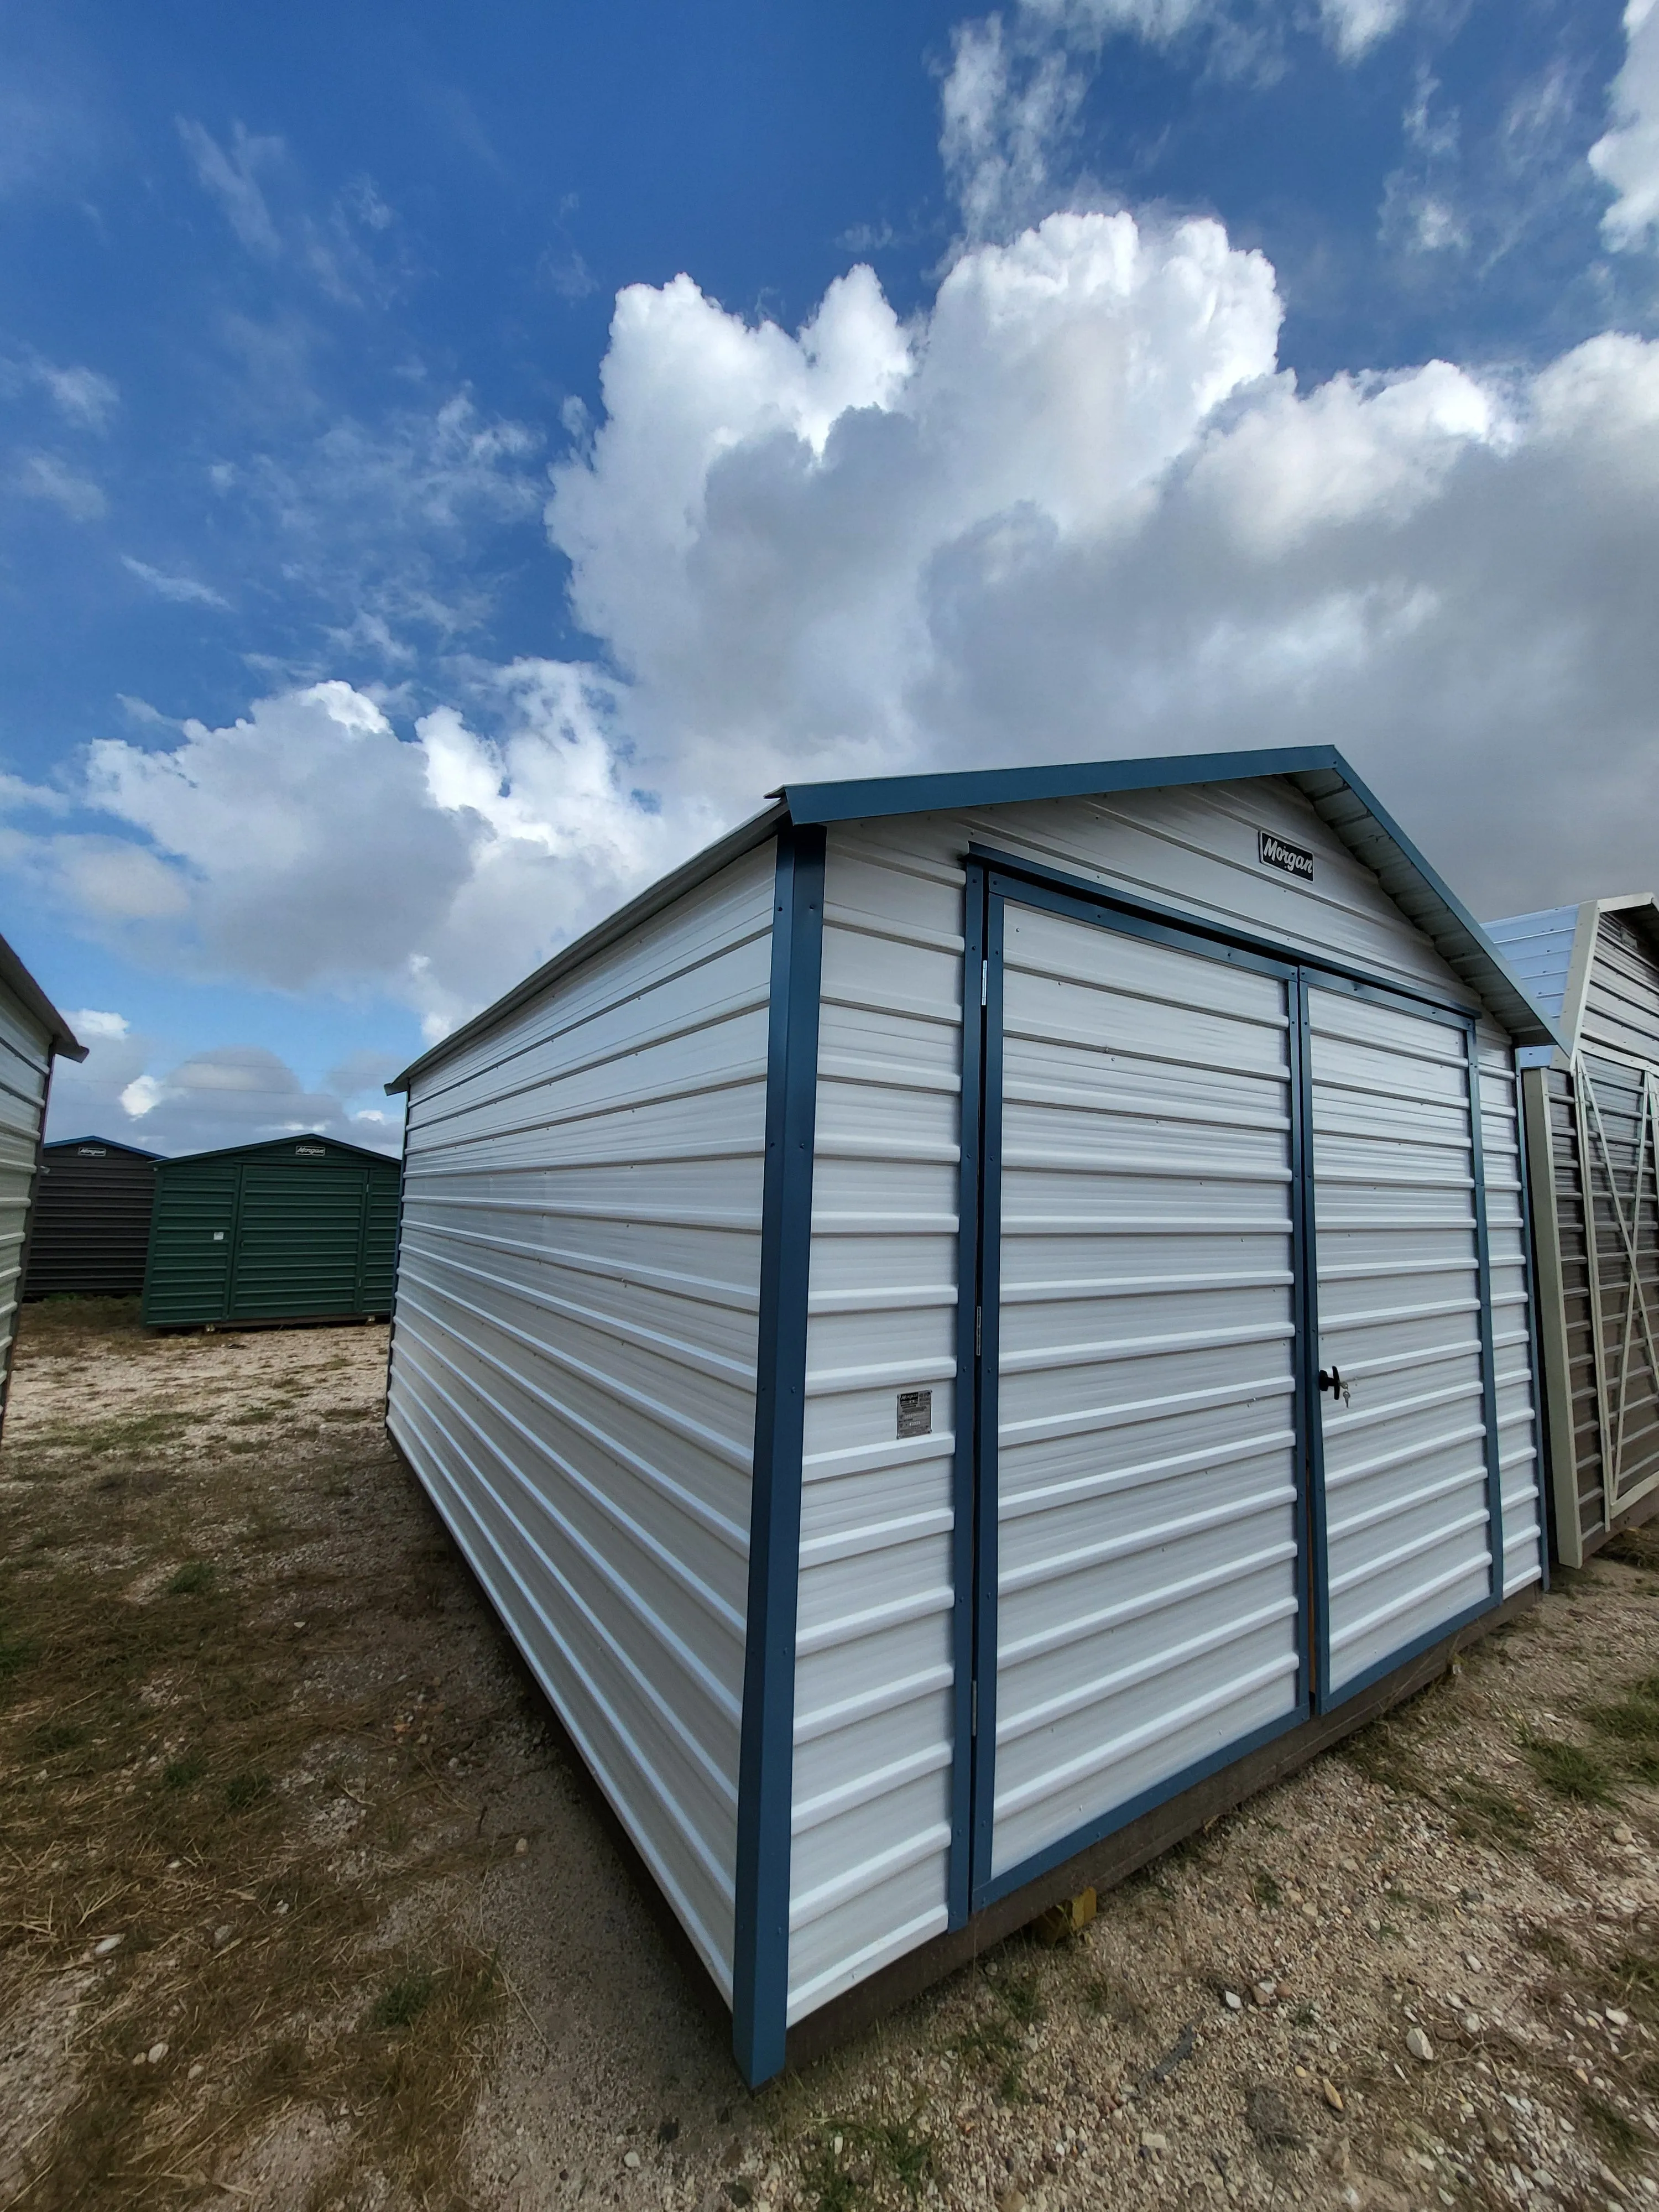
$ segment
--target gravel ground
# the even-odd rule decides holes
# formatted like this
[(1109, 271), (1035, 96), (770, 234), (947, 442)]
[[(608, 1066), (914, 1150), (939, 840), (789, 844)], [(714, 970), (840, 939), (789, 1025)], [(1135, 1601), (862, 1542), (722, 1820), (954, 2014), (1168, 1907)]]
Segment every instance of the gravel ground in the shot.
[(1412, 1705), (1103, 1898), (1091, 1927), (1054, 1949), (1017, 1937), (810, 2072), (751, 2097), (558, 1732), (378, 1422), (386, 1340), (378, 1327), (149, 1340), (117, 1310), (30, 1314), (0, 1471), (0, 2204), (255, 2207), (988, 2207), (1659, 2205), (1659, 1555), (1636, 1541), (1566, 1583)]

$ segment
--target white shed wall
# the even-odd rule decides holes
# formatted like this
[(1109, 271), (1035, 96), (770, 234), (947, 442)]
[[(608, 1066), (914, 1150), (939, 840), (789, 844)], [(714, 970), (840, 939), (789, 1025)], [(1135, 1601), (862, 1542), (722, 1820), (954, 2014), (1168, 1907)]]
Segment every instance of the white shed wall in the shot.
[[(807, 1372), (793, 1800), (789, 2018), (796, 2020), (945, 1926), (950, 1838), (951, 1497), (963, 878), (959, 859), (973, 842), (1177, 908), (1194, 919), (1249, 927), (1295, 951), (1348, 958), (1383, 979), (1431, 988), (1449, 1003), (1472, 1005), (1468, 988), (1292, 784), (1278, 779), (872, 820), (829, 832)], [(895, 1442), (894, 1393), (914, 1386), (933, 1389), (933, 1433), (913, 1442)], [(1258, 862), (1261, 829), (1315, 854), (1313, 885), (1274, 874)], [(1534, 1441), (1516, 1425), (1510, 1451), (1519, 1510)], [(1517, 1535), (1514, 1571), (1524, 1581), (1523, 1544)]]
[(734, 1863), (753, 1439), (775, 853), (770, 843), (731, 866), (416, 1082), (411, 1091), (388, 1423), (728, 2000), (732, 1990)]
[(21, 1289), (22, 1255), (49, 1080), (51, 1039), (35, 1018), (4, 988), (0, 987), (0, 1405), (3, 1408), (6, 1358), (15, 1334)]

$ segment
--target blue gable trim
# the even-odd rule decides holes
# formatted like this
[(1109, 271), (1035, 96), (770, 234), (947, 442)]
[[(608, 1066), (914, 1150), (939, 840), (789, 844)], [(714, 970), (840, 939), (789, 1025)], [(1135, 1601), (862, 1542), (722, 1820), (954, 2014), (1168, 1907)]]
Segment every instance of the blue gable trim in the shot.
[(1296, 781), (1328, 826), (1365, 865), (1522, 1045), (1565, 1047), (1557, 1023), (1538, 1005), (1484, 927), (1448, 886), (1334, 747), (1322, 745), (1150, 757), (786, 786), (778, 793), (794, 822), (824, 823), (921, 812), (977, 808), (1274, 776)]
[(1313, 746), (1027, 766), (1018, 768), (784, 786), (779, 793), (794, 821), (828, 823), (869, 817), (995, 805), (1330, 769), (1349, 780), (1349, 773), (1334, 747)]

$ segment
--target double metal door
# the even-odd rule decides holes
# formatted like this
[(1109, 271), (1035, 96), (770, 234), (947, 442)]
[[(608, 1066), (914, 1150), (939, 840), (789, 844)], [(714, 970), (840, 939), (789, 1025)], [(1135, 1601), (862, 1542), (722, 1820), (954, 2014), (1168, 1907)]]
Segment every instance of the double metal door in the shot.
[(967, 1103), (976, 1282), (971, 1891), (982, 1904), (1368, 1680), (1491, 1601), (1497, 1521), (1473, 1030), (1465, 1016), (1414, 1009), (1276, 960), (1017, 878), (970, 871), (969, 955), (983, 961), (979, 1094)]

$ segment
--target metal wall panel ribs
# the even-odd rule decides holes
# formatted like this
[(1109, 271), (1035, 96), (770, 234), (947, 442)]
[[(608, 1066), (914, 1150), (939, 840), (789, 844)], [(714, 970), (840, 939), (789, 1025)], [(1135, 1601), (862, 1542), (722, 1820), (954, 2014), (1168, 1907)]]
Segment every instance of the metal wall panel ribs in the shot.
[[(946, 1926), (952, 1725), (951, 1561), (963, 868), (837, 830), (828, 843), (809, 1310), (795, 1724), (789, 2019), (795, 2020)], [(925, 1431), (901, 1436), (896, 1406), (901, 1389), (930, 1392)]]
[(997, 1540), (993, 1880), (1298, 1709), (1301, 1690), (1293, 1182), (1288, 981), (1011, 902), (1006, 908), (995, 1504)]
[(728, 2000), (732, 1984), (733, 1882), (756, 1373), (773, 872), (770, 845), (738, 862), (416, 1080), (411, 1091), (388, 1424)]
[(1347, 1386), (1340, 1397), (1322, 1392), (1329, 1690), (1334, 1695), (1489, 1596), (1492, 1564), (1468, 1031), (1364, 998), (1314, 987), (1310, 993), (1320, 1366)]

